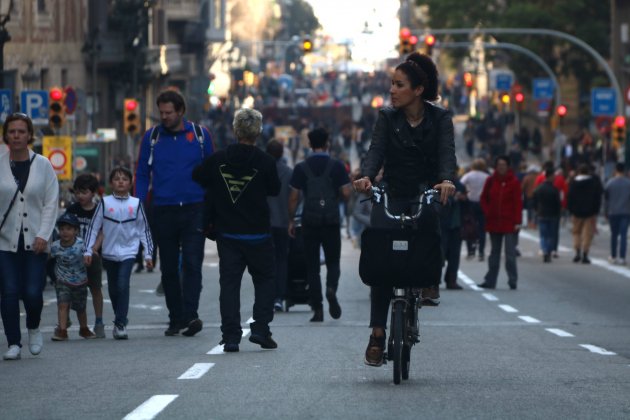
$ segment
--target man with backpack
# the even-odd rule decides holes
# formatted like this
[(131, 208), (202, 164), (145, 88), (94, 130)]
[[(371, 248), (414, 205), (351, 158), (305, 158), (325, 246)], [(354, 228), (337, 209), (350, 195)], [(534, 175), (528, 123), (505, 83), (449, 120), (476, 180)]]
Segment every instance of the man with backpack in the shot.
[[(184, 119), (186, 105), (182, 95), (171, 88), (159, 94), (156, 101), (162, 123), (146, 131), (141, 141), (136, 175), (136, 196), (146, 202), (150, 184), (152, 188), (153, 220), (153, 233), (158, 244), (160, 261), (161, 277), (167, 307), (169, 311), (169, 325), (164, 334), (168, 336), (178, 335), (181, 329), (184, 336), (193, 336), (201, 330), (203, 325), (197, 314), (202, 284), (202, 270), (205, 240), (203, 227), (204, 189), (192, 179), (192, 169), (213, 153), (213, 147), (209, 132), (205, 128)], [(180, 277), (180, 254), (181, 258), (181, 282)]]
[(296, 165), (290, 182), (291, 190), (289, 197), (289, 236), (295, 237), (295, 224), (294, 219), (301, 192), (303, 196), (303, 202), (301, 219), (306, 260), (306, 266), (310, 297), (310, 304), (314, 312), (311, 322), (323, 322), (323, 300), (320, 273), (320, 245), (323, 249), (327, 271), (326, 284), (326, 297), (329, 304), (329, 312), (332, 318), (339, 319), (342, 311), (336, 296), (340, 273), (341, 238), (340, 227), (340, 200), (348, 201), (351, 193), (349, 176), (342, 161), (329, 157), (329, 136), (324, 128), (317, 128), (307, 133), (312, 152), (306, 160)]

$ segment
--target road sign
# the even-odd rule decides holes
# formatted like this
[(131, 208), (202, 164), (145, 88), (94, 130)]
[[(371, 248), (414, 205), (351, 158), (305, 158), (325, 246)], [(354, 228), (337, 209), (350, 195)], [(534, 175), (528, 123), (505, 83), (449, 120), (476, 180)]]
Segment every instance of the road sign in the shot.
[(42, 154), (48, 158), (57, 176), (58, 180), (72, 180), (72, 138), (69, 136), (44, 136), (42, 140)]
[(68, 86), (64, 88), (65, 94), (65, 99), (66, 115), (72, 115), (76, 109), (78, 101), (77, 94), (73, 87)]
[(21, 112), (25, 113), (32, 119), (34, 124), (39, 125), (48, 125), (48, 92), (43, 90), (26, 90), (21, 92)]
[(500, 73), (496, 75), (496, 89), (500, 91), (509, 91), (511, 88), (513, 83), (513, 79), (511, 74), (505, 73)]
[(537, 115), (542, 118), (545, 118), (549, 117), (551, 106), (551, 101), (548, 99), (538, 99), (534, 102), (536, 102)]
[(539, 78), (533, 80), (533, 92), (532, 96), (534, 100), (543, 99), (549, 99), (553, 98), (554, 90), (554, 86), (552, 80), (547, 78)]
[(12, 112), (12, 100), (13, 94), (12, 90), (0, 90), (0, 123), (3, 124), (6, 119)]
[(614, 116), (616, 113), (616, 101), (617, 101), (615, 89), (611, 88), (593, 88), (591, 92), (591, 114), (594, 116)]

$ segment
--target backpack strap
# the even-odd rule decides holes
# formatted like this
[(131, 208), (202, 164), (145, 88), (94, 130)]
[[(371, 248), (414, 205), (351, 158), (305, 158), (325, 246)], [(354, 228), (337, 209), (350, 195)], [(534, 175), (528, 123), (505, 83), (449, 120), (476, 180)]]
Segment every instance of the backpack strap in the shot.
[(205, 156), (204, 149), (204, 135), (202, 127), (198, 124), (192, 123), (193, 127), (194, 130), (201, 149), (201, 154), (202, 160), (203, 160)]
[(159, 136), (159, 132), (158, 127), (157, 125), (152, 128), (152, 129), (150, 137), (150, 155), (148, 161), (149, 168), (151, 166), (152, 166), (154, 150), (155, 145), (157, 142)]

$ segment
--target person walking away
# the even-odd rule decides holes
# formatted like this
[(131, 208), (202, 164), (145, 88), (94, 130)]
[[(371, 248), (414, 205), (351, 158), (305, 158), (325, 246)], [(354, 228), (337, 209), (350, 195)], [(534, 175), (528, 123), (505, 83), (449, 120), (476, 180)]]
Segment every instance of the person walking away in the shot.
[(443, 210), (440, 215), (441, 227), (442, 234), (441, 239), (442, 251), (445, 258), (444, 282), (446, 289), (453, 290), (461, 290), (462, 286), (457, 283), (457, 279), (460, 262), (460, 258), (462, 241), (462, 213), (466, 205), (469, 205), (466, 195), (466, 189), (460, 181), (455, 178), (454, 182), (456, 189), (455, 195), (449, 198), (449, 203)]
[(57, 298), (58, 316), (58, 325), (55, 329), (52, 337), (52, 341), (68, 341), (67, 325), (70, 308), (76, 312), (80, 327), (79, 335), (86, 339), (96, 338), (95, 334), (89, 330), (86, 310), (88, 283), (88, 275), (83, 257), (84, 242), (82, 238), (78, 237), (80, 232), (80, 223), (77, 217), (72, 213), (67, 212), (58, 219), (57, 224), (60, 238), (52, 243), (50, 256), (55, 258), (55, 270), (56, 278), (55, 289)]
[(556, 232), (559, 226), (558, 220), (561, 214), (561, 200), (560, 193), (553, 183), (554, 182), (555, 174), (552, 166), (545, 169), (546, 180), (535, 189), (532, 198), (532, 207), (536, 210), (539, 228), (540, 244), (543, 255), (543, 261), (547, 263), (551, 262), (553, 250), (557, 248), (556, 239), (558, 236)]
[(290, 182), (291, 188), (288, 204), (289, 216), (289, 235), (295, 238), (295, 225), (294, 218), (301, 191), (303, 195), (303, 208), (301, 217), (306, 265), (310, 304), (314, 313), (311, 322), (323, 322), (323, 302), (320, 272), (320, 246), (323, 248), (327, 272), (326, 277), (326, 296), (329, 306), (329, 313), (333, 319), (340, 319), (342, 311), (336, 295), (340, 274), (341, 243), (339, 201), (347, 201), (350, 196), (350, 182), (344, 163), (328, 155), (329, 144), (329, 135), (324, 128), (317, 128), (307, 133), (312, 151), (306, 160), (296, 165)]
[(534, 229), (536, 224), (535, 221), (535, 208), (533, 204), (533, 195), (536, 188), (535, 182), (541, 169), (536, 165), (532, 164), (527, 167), (526, 173), (521, 182), (521, 187), (523, 194), (523, 204), (526, 211), (527, 219), (527, 229)]
[[(150, 184), (152, 188), (153, 226), (159, 253), (162, 285), (169, 314), (169, 325), (164, 335), (175, 336), (184, 328), (183, 335), (192, 337), (201, 330), (204, 324), (197, 314), (202, 286), (202, 270), (205, 240), (203, 224), (204, 190), (192, 180), (192, 169), (213, 153), (213, 147), (209, 132), (204, 128), (185, 119), (186, 104), (182, 95), (173, 90), (166, 90), (158, 95), (156, 102), (160, 115), (161, 123), (146, 132), (141, 142), (136, 175), (136, 196), (146, 204)], [(183, 274), (180, 281), (180, 250), (181, 250)]]
[(578, 168), (578, 172), (576, 176), (569, 186), (568, 197), (568, 209), (572, 217), (572, 225), (573, 243), (575, 251), (573, 262), (577, 263), (581, 261), (584, 264), (591, 264), (588, 255), (594, 234), (596, 221), (596, 217), (599, 212), (601, 204), (602, 190), (601, 182), (592, 175), (588, 164), (581, 164)]
[(43, 291), (45, 284), (48, 243), (51, 239), (57, 217), (59, 185), (56, 175), (48, 159), (30, 150), (28, 146), (35, 141), (33, 123), (29, 117), (21, 113), (15, 113), (8, 116), (3, 125), (3, 139), (8, 148), (8, 152), (0, 155), (0, 213), (1, 217), (0, 224), (0, 310), (8, 349), (3, 355), (3, 360), (16, 360), (21, 358), (20, 306), (19, 299), (23, 301), (28, 332), (30, 354), (37, 355), (42, 351), (43, 337), (39, 328), (43, 306)]
[(111, 171), (109, 178), (113, 194), (104, 197), (98, 204), (93, 218), (88, 228), (87, 235), (88, 240), (84, 252), (85, 265), (90, 266), (93, 260), (93, 252), (99, 234), (102, 228), (103, 234), (102, 253), (103, 265), (107, 273), (109, 295), (115, 315), (113, 334), (114, 339), (128, 339), (127, 330), (131, 273), (140, 244), (144, 247), (146, 268), (150, 268), (154, 265), (151, 257), (153, 250), (153, 242), (144, 207), (139, 199), (130, 195), (133, 178), (131, 171), (125, 168), (117, 167)]
[[(388, 184), (389, 209), (393, 214), (409, 213), (412, 209), (409, 203), (417, 202), (421, 193), (431, 187), (439, 190), (441, 204), (446, 204), (448, 197), (455, 193), (456, 164), (453, 121), (450, 112), (433, 104), (438, 98), (438, 70), (430, 56), (415, 52), (409, 55), (396, 68), (391, 80), (390, 91), (392, 107), (385, 107), (379, 111), (370, 147), (362, 169), (363, 176), (352, 183), (358, 192), (369, 193), (379, 171), (383, 168), (383, 181)], [(365, 365), (377, 367), (382, 365), (386, 339), (385, 329), (391, 300), (393, 294), (391, 286), (373, 287), (371, 291), (370, 327), (371, 331), (364, 358)], [(418, 273), (424, 283), (431, 286), (421, 290), (421, 304), (435, 307), (440, 303), (439, 286), (443, 258), (434, 258), (430, 276), (425, 273)], [(387, 218), (381, 203), (373, 206), (371, 217), (371, 227), (384, 229), (399, 228), (399, 222)], [(439, 217), (429, 212), (421, 224), (426, 225), (420, 233), (440, 247)]]
[(289, 184), (293, 171), (287, 164), (283, 157), (284, 147), (282, 143), (274, 139), (267, 143), (266, 152), (275, 159), (276, 164), (276, 168), (281, 185), (280, 193), (274, 197), (267, 197), (267, 202), (269, 207), (271, 220), (271, 230), (275, 253), (275, 262), (276, 266), (275, 271), (276, 291), (274, 303), (274, 311), (282, 311), (286, 290), (288, 278), (288, 269), (289, 237), (288, 233), (289, 215), (287, 206), (290, 188)]
[[(477, 250), (479, 261), (485, 260), (485, 241), (486, 237), (485, 226), (485, 217), (480, 204), (480, 198), (485, 182), (489, 175), (486, 169), (486, 161), (482, 158), (478, 158), (473, 161), (470, 171), (463, 175), (460, 181), (466, 188), (466, 193), (477, 227)], [(468, 257), (474, 257), (475, 253), (475, 245), (473, 241), (467, 241)]]
[(522, 197), (520, 183), (510, 168), (510, 161), (508, 156), (502, 155), (495, 160), (495, 171), (486, 181), (481, 196), (480, 203), (486, 218), (486, 231), (490, 234), (491, 246), (491, 251), (488, 261), (488, 270), (484, 277), (484, 282), (478, 285), (480, 288), (492, 289), (496, 287), (501, 257), (501, 247), (505, 241), (505, 267), (508, 277), (508, 284), (511, 290), (515, 290), (517, 286), (518, 275), (517, 271), (516, 252), (517, 239), (522, 219)]
[(615, 175), (606, 184), (605, 191), (606, 214), (609, 221), (611, 233), (611, 238), (610, 247), (611, 251), (609, 259), (611, 263), (622, 265), (626, 265), (627, 236), (630, 219), (630, 179), (626, 176), (624, 163), (617, 163), (615, 167)]
[[(563, 210), (567, 208), (568, 183), (567, 183), (563, 173), (562, 168), (557, 168), (554, 175), (553, 184), (560, 193), (562, 209), (561, 212), (561, 217), (556, 220), (558, 226), (554, 229), (555, 235), (553, 242), (555, 246), (552, 252), (552, 257), (558, 258), (558, 252), (560, 225)], [(538, 175), (534, 184), (537, 187), (546, 180), (545, 170), (550, 167), (553, 171), (555, 167), (553, 162), (548, 161), (543, 164), (543, 171)]]
[(276, 349), (278, 344), (273, 340), (269, 326), (274, 316), (274, 300), (276, 293), (274, 253), (267, 196), (277, 196), (281, 190), (281, 183), (278, 177), (276, 159), (254, 146), (262, 128), (262, 113), (253, 109), (241, 109), (234, 114), (233, 128), (238, 141), (204, 160), (193, 172), (193, 179), (206, 189), (212, 211), (219, 258), (220, 307), (222, 340), (225, 352), (238, 352), (242, 334), (240, 308), (240, 294), (242, 278), (245, 268), (251, 273), (255, 291), (253, 310), (253, 321), (249, 341), (259, 345), (264, 349)]
[[(96, 210), (96, 204), (94, 199), (99, 186), (98, 180), (93, 174), (81, 174), (75, 179), (72, 191), (77, 201), (67, 208), (66, 213), (75, 215), (80, 225), (80, 237), (84, 243), (87, 239), (86, 235), (87, 229)], [(88, 287), (90, 291), (95, 315), (94, 333), (97, 338), (105, 338), (105, 334), (103, 320), (102, 263), (100, 256), (100, 252), (102, 241), (102, 233), (100, 231), (94, 246), (91, 265), (87, 269)]]

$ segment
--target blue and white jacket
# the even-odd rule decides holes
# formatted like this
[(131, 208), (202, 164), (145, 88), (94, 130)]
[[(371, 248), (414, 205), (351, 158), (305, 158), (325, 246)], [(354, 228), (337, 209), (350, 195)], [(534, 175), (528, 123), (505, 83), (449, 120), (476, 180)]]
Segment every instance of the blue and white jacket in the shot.
[(151, 137), (152, 129), (147, 130), (143, 137), (140, 147), (136, 173), (135, 195), (145, 203), (150, 185), (152, 190), (153, 205), (159, 206), (166, 205), (179, 205), (201, 203), (204, 199), (204, 191), (201, 186), (192, 180), (192, 170), (214, 152), (211, 138), (207, 129), (202, 127), (204, 141), (202, 145), (197, 138), (192, 122), (184, 120), (184, 130), (177, 132), (170, 132), (161, 125), (155, 126), (159, 133), (157, 140), (154, 144), (152, 162), (150, 162), (151, 152)]
[(141, 242), (144, 248), (144, 260), (152, 259), (153, 243), (144, 208), (138, 198), (129, 196), (125, 197), (119, 197), (112, 195), (107, 195), (100, 201), (86, 233), (87, 243), (84, 255), (90, 257), (93, 253), (93, 248), (98, 234), (102, 227), (103, 233), (102, 258), (118, 262), (128, 259), (135, 258)]

